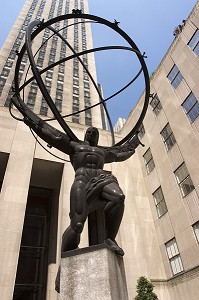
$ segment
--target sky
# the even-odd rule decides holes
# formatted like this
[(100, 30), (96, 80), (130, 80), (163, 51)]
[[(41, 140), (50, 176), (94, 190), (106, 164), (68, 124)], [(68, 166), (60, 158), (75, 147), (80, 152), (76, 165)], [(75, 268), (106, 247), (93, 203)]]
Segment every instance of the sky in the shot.
[[(96, 15), (113, 22), (116, 20), (120, 22), (119, 27), (128, 34), (138, 47), (141, 53), (146, 52), (147, 57), (145, 61), (148, 69), (149, 75), (155, 71), (167, 50), (174, 39), (173, 30), (176, 26), (182, 23), (182, 20), (186, 19), (197, 1), (195, 0), (169, 0), (165, 1), (155, 0), (89, 0), (89, 6), (90, 14)], [(137, 73), (139, 69), (139, 64), (134, 53), (125, 51), (115, 50), (113, 51), (104, 51), (100, 53), (95, 53), (97, 68), (97, 77), (103, 88), (104, 98), (107, 98), (127, 84)], [(118, 117), (127, 118), (130, 112), (144, 90), (144, 86), (143, 75), (128, 89), (108, 102), (108, 108), (113, 124), (115, 123)], [(26, 0), (0, 0), (0, 48), (2, 46), (23, 5)], [(100, 25), (92, 25), (94, 44), (95, 47), (111, 45), (124, 45), (128, 46), (124, 40), (107, 27)]]

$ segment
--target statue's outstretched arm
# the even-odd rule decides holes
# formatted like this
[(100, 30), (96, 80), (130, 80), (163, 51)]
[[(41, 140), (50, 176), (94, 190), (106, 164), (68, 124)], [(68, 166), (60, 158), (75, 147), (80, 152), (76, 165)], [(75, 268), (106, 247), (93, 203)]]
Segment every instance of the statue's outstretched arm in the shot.
[(135, 150), (138, 146), (140, 143), (143, 147), (144, 146), (140, 141), (137, 135), (138, 134), (134, 135), (132, 139), (126, 142), (124, 145), (115, 147), (114, 146), (109, 148), (107, 147), (106, 149), (104, 146), (105, 159), (105, 163), (118, 162), (124, 161), (131, 157), (135, 152)]
[(131, 157), (135, 152), (135, 151), (133, 148), (132, 150), (124, 151), (126, 152), (121, 152), (117, 153), (117, 157), (115, 161), (118, 162), (124, 161)]
[(35, 114), (34, 112), (30, 110), (26, 104), (19, 98), (15, 96), (12, 100), (13, 103), (21, 113), (23, 115), (24, 119), (23, 118), (24, 123), (28, 126), (42, 139), (51, 147), (54, 147), (63, 152), (70, 155), (72, 151), (71, 142), (71, 141), (70, 137), (66, 134), (60, 131), (52, 126), (48, 124)]

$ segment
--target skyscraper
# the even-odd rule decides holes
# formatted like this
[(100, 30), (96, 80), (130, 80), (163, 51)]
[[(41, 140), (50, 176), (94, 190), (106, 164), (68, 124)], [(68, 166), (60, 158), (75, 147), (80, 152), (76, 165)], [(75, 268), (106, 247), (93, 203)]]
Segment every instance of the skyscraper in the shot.
[[(79, 111), (99, 102), (99, 96), (90, 80), (86, 71), (79, 62), (78, 57), (68, 62), (62, 62), (59, 66), (49, 69), (42, 77), (43, 80), (58, 110), (64, 115), (76, 113), (76, 114), (67, 118), (67, 121), (88, 125), (93, 125), (101, 128), (102, 126), (100, 107), (91, 110), (89, 109), (78, 115)], [(27, 0), (1, 52), (2, 61), (1, 62), (1, 68), (0, 81), (1, 85), (0, 92), (0, 101), (1, 105), (8, 106), (9, 100), (13, 93), (13, 80), (16, 58), (17, 60), (17, 53), (21, 48), (24, 42), (25, 31), (29, 23), (34, 20), (46, 20), (65, 14), (72, 13), (72, 9), (81, 9), (82, 12), (88, 12), (88, 6), (87, 1), (81, 1), (75, 0), (67, 1), (61, 0), (51, 1), (41, 0), (43, 1), (35, 0), (33, 1)], [(67, 56), (73, 54), (70, 48), (57, 35), (53, 35), (54, 32), (47, 28), (33, 41), (33, 50), (35, 57), (36, 67), (40, 70)], [(82, 20), (75, 18), (71, 20), (65, 20), (54, 24), (54, 28), (59, 31), (63, 38), (66, 39), (72, 49), (77, 52), (92, 48), (92, 41), (90, 25)], [(52, 113), (49, 110), (45, 100), (38, 88), (36, 81), (34, 79), (25, 89), (24, 96), (24, 100), (31, 109), (38, 114), (45, 116), (52, 117)], [(23, 58), (20, 68), (20, 74), (19, 78), (21, 84), (32, 75), (29, 65), (28, 57), (26, 52)], [(85, 55), (81, 58), (84, 64), (89, 71), (97, 84), (95, 63), (93, 54)]]

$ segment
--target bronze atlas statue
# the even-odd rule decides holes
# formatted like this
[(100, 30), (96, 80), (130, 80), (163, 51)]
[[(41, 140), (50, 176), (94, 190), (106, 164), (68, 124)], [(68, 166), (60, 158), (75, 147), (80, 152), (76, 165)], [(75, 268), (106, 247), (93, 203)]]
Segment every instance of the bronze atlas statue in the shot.
[[(132, 156), (140, 142), (138, 136), (139, 128), (144, 118), (148, 105), (150, 95), (149, 92), (149, 81), (147, 69), (144, 60), (144, 56), (127, 34), (122, 31), (118, 26), (119, 22), (111, 22), (95, 16), (86, 14), (82, 14), (80, 10), (73, 10), (72, 14), (60, 16), (50, 20), (45, 23), (40, 21), (35, 21), (30, 24), (26, 33), (26, 41), (18, 56), (15, 74), (15, 82), (14, 93), (9, 106), (11, 115), (16, 119), (25, 123), (37, 135), (46, 142), (49, 147), (53, 147), (69, 155), (71, 163), (75, 172), (75, 176), (70, 193), (70, 224), (63, 234), (61, 251), (63, 252), (76, 249), (80, 242), (80, 236), (89, 213), (103, 206), (105, 222), (105, 241), (116, 255), (124, 256), (124, 252), (118, 245), (115, 240), (122, 218), (124, 210), (124, 195), (115, 176), (111, 172), (103, 170), (105, 163), (121, 162)], [(87, 67), (82, 61), (81, 56), (95, 51), (111, 50), (112, 49), (122, 49), (130, 51), (136, 54), (141, 66), (140, 70), (133, 80), (117, 93), (115, 95), (119, 93), (131, 84), (143, 71), (145, 82), (145, 99), (142, 111), (137, 122), (128, 135), (115, 145), (113, 129), (108, 112), (104, 103), (113, 96), (107, 99), (103, 99)], [(100, 98), (99, 104), (104, 106), (111, 131), (113, 145), (109, 147), (98, 145), (99, 133), (98, 129), (92, 126), (87, 129), (85, 136), (84, 141), (79, 140), (66, 123), (64, 119), (67, 116), (61, 116), (40, 75), (61, 63), (77, 57), (79, 62), (88, 74), (98, 93)], [(85, 50), (81, 52), (77, 53), (69, 43), (53, 25), (60, 21), (74, 19), (74, 25), (83, 22), (94, 22), (102, 24), (112, 29), (118, 33), (129, 43), (130, 47), (118, 46), (110, 46)], [(73, 53), (71, 56), (63, 58), (42, 70), (38, 70), (34, 58), (32, 51), (32, 44), (37, 35), (46, 28), (52, 31), (53, 35), (57, 35)], [(20, 93), (32, 80), (36, 81), (46, 102), (53, 114), (54, 118), (43, 120), (32, 111), (21, 96)], [(32, 77), (19, 86), (19, 73), (21, 62), (26, 51), (28, 56), (33, 75)], [(61, 126), (63, 131), (54, 128), (48, 123), (55, 118)], [(13, 104), (24, 117), (20, 118), (13, 115), (12, 108)], [(81, 111), (92, 108), (91, 106)], [(59, 290), (59, 282), (57, 288)]]

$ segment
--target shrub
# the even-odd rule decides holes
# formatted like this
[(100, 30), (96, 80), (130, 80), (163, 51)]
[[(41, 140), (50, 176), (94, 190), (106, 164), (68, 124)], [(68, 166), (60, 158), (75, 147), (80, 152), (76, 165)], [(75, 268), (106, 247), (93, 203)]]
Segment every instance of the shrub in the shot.
[(136, 295), (135, 300), (156, 300), (158, 299), (157, 295), (153, 292), (153, 285), (146, 277), (142, 276), (137, 281), (137, 288), (136, 286), (137, 296)]

